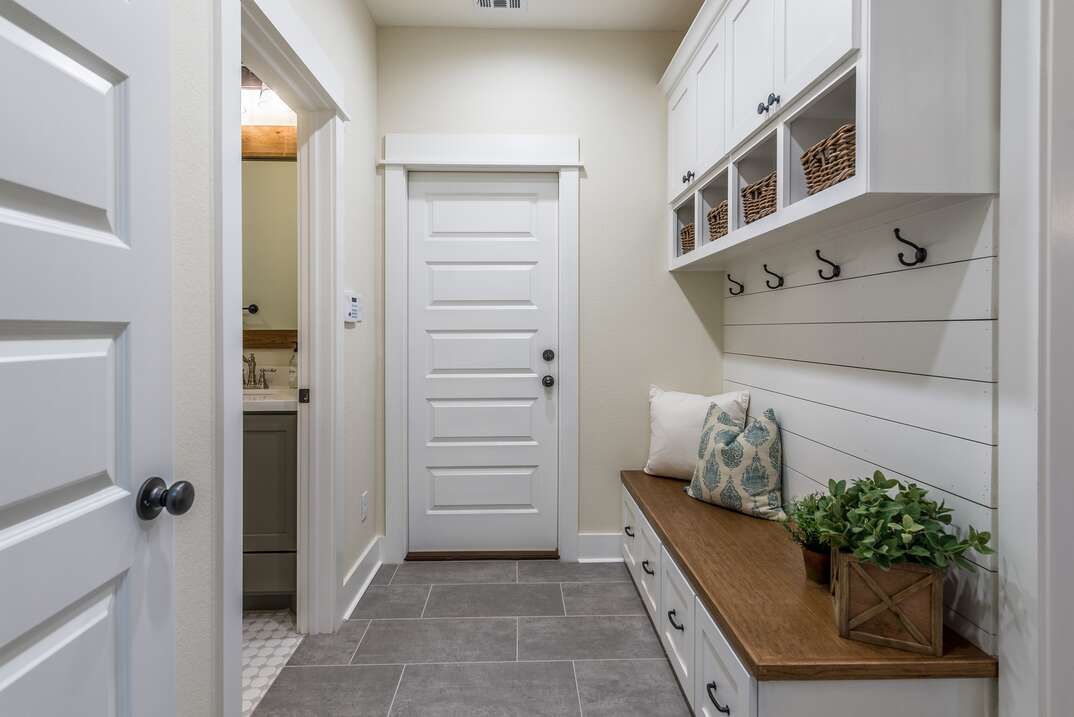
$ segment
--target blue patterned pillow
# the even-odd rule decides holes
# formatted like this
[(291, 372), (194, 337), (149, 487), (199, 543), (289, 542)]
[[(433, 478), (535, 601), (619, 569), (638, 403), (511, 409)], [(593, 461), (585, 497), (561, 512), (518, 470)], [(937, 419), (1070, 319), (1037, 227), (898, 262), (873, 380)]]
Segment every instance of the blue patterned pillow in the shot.
[(785, 520), (782, 508), (781, 481), (782, 455), (780, 431), (772, 409), (766, 410), (761, 418), (750, 417), (737, 422), (714, 403), (709, 408), (703, 427), (698, 452), (698, 459), (691, 482), (686, 491), (691, 497), (750, 515), (772, 520)]

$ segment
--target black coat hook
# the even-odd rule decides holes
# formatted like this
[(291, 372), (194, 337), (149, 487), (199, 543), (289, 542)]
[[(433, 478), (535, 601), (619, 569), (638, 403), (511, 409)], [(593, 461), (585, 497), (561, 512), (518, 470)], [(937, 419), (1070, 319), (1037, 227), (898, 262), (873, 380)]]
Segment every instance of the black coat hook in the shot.
[(738, 286), (738, 291), (736, 291), (730, 287), (728, 288), (729, 292), (733, 297), (742, 294), (744, 291), (744, 285), (741, 283), (733, 279), (733, 277), (728, 273), (726, 276), (729, 281), (734, 284)]
[(907, 261), (903, 253), (899, 253), (898, 258), (901, 264), (905, 266), (911, 267), (924, 262), (927, 258), (927, 250), (923, 247), (917, 245), (901, 236), (899, 228), (894, 228), (894, 235), (897, 240), (913, 248), (914, 250), (914, 261)]
[(771, 289), (776, 289), (781, 288), (784, 284), (784, 277), (770, 270), (766, 263), (763, 266), (765, 272), (774, 277), (778, 280), (774, 286), (770, 280), (766, 280), (766, 286)]
[(841, 273), (840, 266), (826, 259), (821, 255), (820, 250), (816, 250), (815, 252), (817, 259), (827, 264), (833, 268), (830, 276), (825, 276), (822, 269), (818, 269), (818, 274), (822, 280), (830, 280), (839, 277)]

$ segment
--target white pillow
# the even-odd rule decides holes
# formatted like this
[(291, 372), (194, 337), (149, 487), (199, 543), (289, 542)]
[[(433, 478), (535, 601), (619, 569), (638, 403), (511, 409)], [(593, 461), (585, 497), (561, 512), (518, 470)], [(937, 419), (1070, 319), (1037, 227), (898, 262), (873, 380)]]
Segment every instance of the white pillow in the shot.
[(736, 422), (744, 422), (748, 409), (750, 396), (748, 391), (738, 391), (712, 396), (708, 396), (663, 390), (656, 386), (650, 386), (651, 434), (649, 458), (644, 470), (648, 474), (688, 480), (692, 478), (698, 458), (701, 431), (710, 405), (714, 402)]

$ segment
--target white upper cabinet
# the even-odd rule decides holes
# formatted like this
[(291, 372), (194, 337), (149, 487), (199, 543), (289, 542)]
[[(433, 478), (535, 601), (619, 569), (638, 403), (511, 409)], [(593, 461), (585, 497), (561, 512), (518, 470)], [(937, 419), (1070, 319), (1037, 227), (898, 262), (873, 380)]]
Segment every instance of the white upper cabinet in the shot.
[(716, 25), (703, 44), (691, 69), (696, 93), (697, 153), (697, 174), (701, 173), (719, 161), (726, 152), (726, 69), (725, 24), (722, 19)]
[(681, 193), (698, 172), (698, 168), (696, 160), (697, 146), (696, 94), (688, 76), (675, 91), (669, 104), (668, 123), (668, 143), (669, 195), (673, 197)]
[(780, 104), (789, 103), (801, 92), (859, 46), (858, 35), (858, 0), (775, 0), (774, 49), (774, 90)]
[(774, 94), (774, 32), (775, 0), (733, 0), (725, 16), (729, 69), (728, 74), (727, 101), (728, 133), (729, 145), (733, 146), (746, 137), (770, 116), (769, 96)]

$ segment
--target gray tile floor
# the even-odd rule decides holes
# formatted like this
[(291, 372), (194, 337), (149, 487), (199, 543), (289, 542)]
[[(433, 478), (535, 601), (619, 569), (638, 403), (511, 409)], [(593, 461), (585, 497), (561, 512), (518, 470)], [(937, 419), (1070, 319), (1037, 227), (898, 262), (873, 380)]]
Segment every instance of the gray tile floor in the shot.
[(333, 635), (306, 637), (254, 712), (254, 717), (457, 717), (557, 716), (612, 717), (684, 717), (691, 714), (624, 565), (615, 563), (563, 563), (556, 561), (473, 561), (469, 562), (420, 562), (383, 566), (341, 630)]

